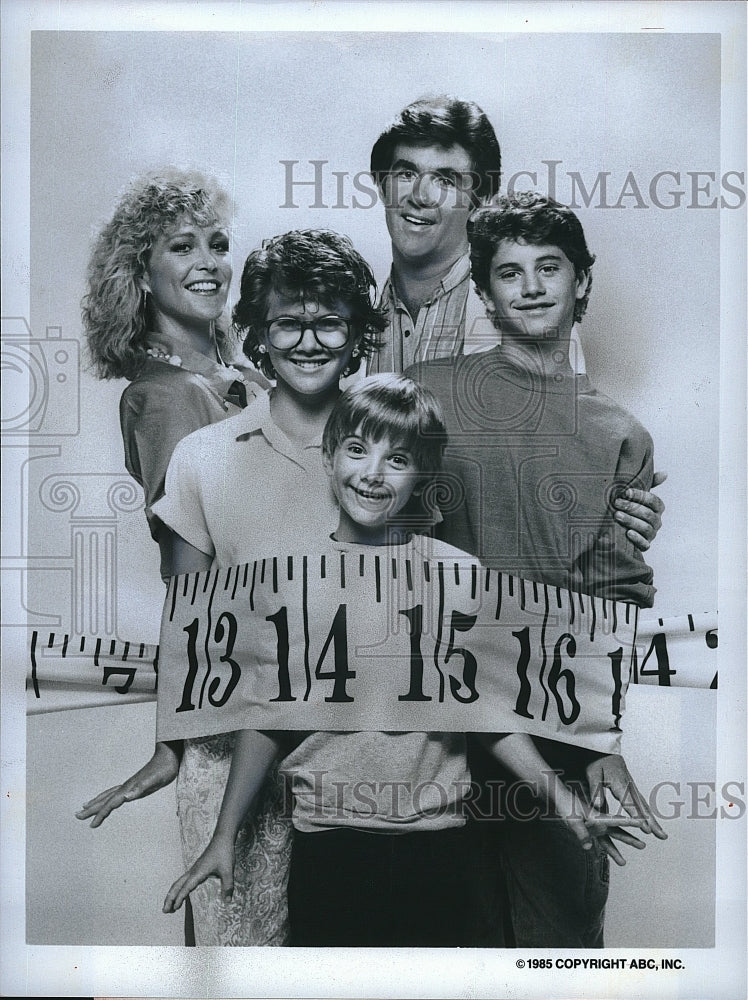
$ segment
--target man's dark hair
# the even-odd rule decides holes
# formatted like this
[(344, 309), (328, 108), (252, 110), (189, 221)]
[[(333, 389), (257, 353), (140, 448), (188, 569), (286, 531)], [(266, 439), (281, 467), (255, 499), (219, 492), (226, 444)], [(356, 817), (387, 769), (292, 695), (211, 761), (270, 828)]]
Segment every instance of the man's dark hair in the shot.
[(521, 192), (508, 196), (502, 196), (492, 199), (491, 203), (474, 210), (468, 222), (468, 236), (470, 244), (472, 278), (478, 291), (485, 297), (490, 298), (490, 278), (491, 264), (501, 240), (558, 247), (573, 264), (577, 280), (588, 274), (588, 282), (585, 295), (575, 303), (574, 322), (580, 321), (587, 308), (592, 281), (591, 269), (596, 257), (589, 251), (581, 222), (572, 210), (549, 198), (533, 192)]
[(456, 145), (463, 147), (471, 157), (474, 172), (473, 193), (477, 199), (485, 199), (497, 194), (500, 186), (501, 162), (501, 151), (494, 129), (483, 111), (477, 104), (447, 96), (418, 99), (403, 109), (377, 139), (371, 151), (370, 170), (378, 186), (382, 188), (385, 177), (393, 165), (395, 147), (400, 143), (420, 145), (437, 145), (446, 148)]
[(327, 230), (296, 230), (265, 240), (262, 247), (249, 254), (242, 273), (239, 299), (233, 311), (233, 323), (238, 333), (244, 336), (244, 352), (266, 377), (273, 379), (276, 375), (267, 354), (262, 351), (269, 296), (272, 290), (294, 301), (309, 300), (331, 306), (338, 301), (350, 306), (359, 349), (344, 374), (351, 374), (359, 369), (362, 356), (372, 355), (379, 347), (379, 336), (386, 324), (385, 312), (376, 305), (376, 283), (370, 267), (345, 236)]

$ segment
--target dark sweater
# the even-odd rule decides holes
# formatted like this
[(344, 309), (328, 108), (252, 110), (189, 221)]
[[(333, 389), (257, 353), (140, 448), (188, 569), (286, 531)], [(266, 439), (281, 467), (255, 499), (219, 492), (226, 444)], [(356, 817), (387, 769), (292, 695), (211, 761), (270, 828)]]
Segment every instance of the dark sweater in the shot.
[(628, 485), (649, 490), (653, 475), (653, 445), (649, 433), (630, 413), (593, 387), (586, 376), (545, 375), (516, 367), (501, 355), (501, 347), (483, 353), (413, 365), (406, 373), (433, 391), (443, 406), (450, 440), (444, 462), (443, 522), (436, 531), (444, 540), (477, 556), (486, 565), (511, 574), (585, 593), (651, 607), (655, 591), (652, 571), (613, 517), (612, 499)]

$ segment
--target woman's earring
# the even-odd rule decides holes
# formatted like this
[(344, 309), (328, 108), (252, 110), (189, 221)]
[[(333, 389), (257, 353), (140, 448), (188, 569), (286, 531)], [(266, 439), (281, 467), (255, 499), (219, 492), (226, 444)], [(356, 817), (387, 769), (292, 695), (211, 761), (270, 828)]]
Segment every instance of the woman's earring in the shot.
[(263, 344), (259, 344), (258, 346), (258, 350), (260, 354), (265, 354), (267, 351), (267, 347)]

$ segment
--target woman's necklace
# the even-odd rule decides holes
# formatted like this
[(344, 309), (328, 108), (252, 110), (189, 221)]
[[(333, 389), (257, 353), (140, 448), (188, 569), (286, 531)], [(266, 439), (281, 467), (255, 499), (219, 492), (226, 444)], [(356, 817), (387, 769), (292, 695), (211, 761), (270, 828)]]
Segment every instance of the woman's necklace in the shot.
[[(154, 344), (147, 348), (146, 353), (156, 360), (161, 361), (175, 367), (184, 368), (184, 363), (182, 357), (177, 354), (170, 354), (162, 345)], [(247, 385), (248, 381), (242, 373), (234, 365), (225, 363), (217, 350), (218, 360), (210, 363), (231, 373), (235, 381), (239, 381)]]
[(176, 367), (182, 367), (182, 358), (176, 354), (172, 355), (159, 345), (155, 345), (147, 348), (146, 353), (156, 360), (162, 361)]
[(221, 356), (220, 352), (216, 346), (216, 351), (219, 364), (234, 374), (235, 380), (239, 381), (246, 385), (250, 384), (241, 371), (232, 364), (225, 362)]

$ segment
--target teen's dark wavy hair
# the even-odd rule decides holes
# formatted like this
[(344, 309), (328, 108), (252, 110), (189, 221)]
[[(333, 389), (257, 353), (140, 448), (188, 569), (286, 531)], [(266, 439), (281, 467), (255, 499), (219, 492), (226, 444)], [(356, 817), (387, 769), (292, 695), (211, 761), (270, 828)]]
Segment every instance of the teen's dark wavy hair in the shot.
[(534, 245), (551, 245), (560, 248), (573, 264), (577, 280), (588, 274), (587, 292), (575, 304), (574, 321), (579, 323), (586, 311), (592, 284), (591, 268), (596, 258), (588, 249), (582, 225), (573, 211), (550, 198), (531, 191), (493, 198), (491, 203), (474, 210), (468, 222), (468, 235), (470, 243), (472, 278), (479, 293), (490, 300), (490, 269), (497, 247), (502, 240), (521, 241)]
[(484, 112), (477, 104), (445, 95), (419, 99), (403, 109), (377, 139), (371, 151), (370, 170), (380, 189), (393, 164), (395, 147), (400, 143), (420, 145), (437, 145), (447, 148), (456, 144), (462, 146), (471, 157), (474, 171), (473, 196), (483, 201), (499, 192), (501, 172), (501, 151), (494, 129)]
[[(185, 213), (200, 227), (229, 222), (232, 210), (230, 198), (215, 179), (197, 171), (168, 168), (143, 175), (134, 180), (122, 196), (111, 219), (102, 229), (95, 240), (87, 269), (87, 292), (82, 301), (82, 316), (91, 360), (98, 376), (105, 379), (122, 377), (132, 380), (139, 374), (147, 358), (145, 339), (149, 331), (147, 297), (138, 285), (146, 269), (152, 244)], [(216, 337), (219, 348), (226, 346), (227, 334), (216, 326)]]
[(386, 326), (386, 311), (376, 305), (376, 283), (370, 267), (345, 236), (327, 230), (294, 230), (264, 241), (261, 247), (248, 255), (242, 274), (239, 299), (233, 310), (233, 323), (237, 333), (244, 338), (244, 352), (250, 360), (267, 378), (274, 379), (275, 373), (267, 353), (259, 351), (264, 341), (264, 325), (266, 320), (269, 294), (274, 291), (293, 301), (308, 299), (330, 306), (339, 301), (350, 305), (358, 341), (358, 351), (352, 358), (344, 374), (351, 374), (358, 370), (363, 356), (370, 356), (379, 348), (379, 335)]

